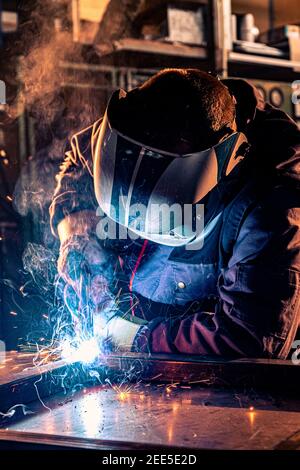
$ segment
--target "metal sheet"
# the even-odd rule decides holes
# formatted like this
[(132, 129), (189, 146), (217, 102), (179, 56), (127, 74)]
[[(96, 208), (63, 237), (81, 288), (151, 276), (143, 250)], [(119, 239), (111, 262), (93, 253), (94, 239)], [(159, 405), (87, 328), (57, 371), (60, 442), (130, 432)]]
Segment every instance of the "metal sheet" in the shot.
[[(300, 410), (300, 401), (295, 393), (295, 398), (275, 394), (273, 385), (277, 382), (297, 392), (299, 379), (299, 369), (288, 361), (245, 360), (225, 361), (202, 358), (187, 359), (181, 356), (161, 356), (149, 357), (141, 355), (112, 356), (99, 360), (96, 366), (85, 370), (78, 364), (67, 365), (61, 361), (32, 368), (32, 356), (11, 353), (0, 371), (0, 440), (82, 448), (113, 449), (168, 447), (211, 449), (250, 449), (299, 448)], [(269, 386), (265, 392), (253, 388), (241, 389), (247, 383), (262, 383)], [(100, 385), (86, 387), (92, 380)], [(137, 382), (128, 383), (133, 377)], [(216, 388), (216, 384), (228, 387)], [(166, 383), (153, 383), (160, 380)]]
[(100, 358), (92, 368), (83, 366), (79, 363), (67, 364), (63, 361), (59, 360), (51, 362), (47, 356), (38, 358), (32, 354), (11, 352), (7, 356), (6, 361), (0, 364), (0, 412), (4, 412), (10, 407), (20, 402), (25, 404), (35, 400), (37, 396), (44, 397), (57, 393), (62, 390), (68, 390), (80, 383), (93, 383), (97, 380), (102, 383), (108, 378), (115, 383), (143, 380), (154, 382), (177, 382), (185, 384), (198, 384), (210, 386), (232, 387), (242, 389), (247, 387), (271, 391), (280, 390), (285, 393), (296, 394), (300, 386), (300, 376), (298, 367), (289, 361), (252, 359), (230, 360), (224, 360), (201, 357), (190, 357), (170, 355), (155, 355), (151, 356), (140, 354), (112, 355)]
[[(81, 390), (75, 394), (60, 395), (47, 400), (44, 406), (37, 402), (28, 407), (34, 413), (14, 420), (6, 419), (2, 421), (3, 431), (0, 431), (0, 439), (7, 439), (7, 432), (23, 433), (23, 440), (57, 444), (85, 448), (126, 448), (132, 446), (167, 446), (187, 448), (214, 449), (270, 449), (278, 447), (300, 429), (300, 401), (279, 401), (267, 395), (245, 394), (196, 387), (182, 388), (182, 386), (166, 385), (139, 384), (139, 385), (121, 387), (101, 386)], [(22, 441), (22, 434), (17, 434), (18, 438)], [(12, 434), (13, 438), (16, 439), (16, 434)]]
[(14, 351), (7, 353), (5, 360), (0, 363), (0, 418), (2, 413), (6, 413), (8, 409), (20, 403), (25, 404), (35, 401), (38, 397), (42, 398), (59, 392), (71, 388), (79, 382), (83, 382), (86, 378), (85, 372), (80, 365), (73, 364), (72, 368), (62, 360), (58, 360), (53, 362), (47, 361), (46, 357), (41, 356), (38, 358), (35, 354), (19, 353)]

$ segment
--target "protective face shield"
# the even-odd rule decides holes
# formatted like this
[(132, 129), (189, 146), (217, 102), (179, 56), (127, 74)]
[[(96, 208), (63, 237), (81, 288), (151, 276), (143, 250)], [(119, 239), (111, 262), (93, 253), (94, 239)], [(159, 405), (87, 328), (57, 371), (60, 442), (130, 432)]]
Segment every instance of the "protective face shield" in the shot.
[(248, 147), (246, 137), (240, 133), (234, 133), (213, 147), (199, 152), (183, 155), (171, 153), (146, 146), (122, 134), (111, 126), (111, 115), (115, 102), (127, 94), (122, 90), (113, 94), (105, 114), (95, 150), (94, 163), (94, 184), (96, 197), (102, 211), (112, 220), (128, 229), (129, 233), (162, 244), (173, 246), (181, 246), (191, 242), (199, 237), (199, 226), (203, 232), (204, 223), (196, 223), (204, 216), (200, 204), (223, 177), (228, 175), (244, 157), (245, 151)]

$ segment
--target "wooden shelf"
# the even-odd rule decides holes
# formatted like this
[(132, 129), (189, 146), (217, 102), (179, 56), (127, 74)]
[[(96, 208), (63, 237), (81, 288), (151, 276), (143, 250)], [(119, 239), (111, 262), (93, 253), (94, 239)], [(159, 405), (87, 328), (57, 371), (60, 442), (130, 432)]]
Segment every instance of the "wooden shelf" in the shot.
[(194, 46), (189, 46), (179, 43), (170, 43), (161, 41), (127, 38), (115, 42), (114, 45), (116, 51), (130, 51), (147, 53), (181, 57), (186, 57), (196, 59), (207, 59), (207, 54), (206, 47)]
[(250, 64), (254, 64), (273, 67), (279, 67), (292, 69), (296, 69), (300, 72), (300, 62), (292, 61), (286, 59), (282, 59), (273, 57), (268, 57), (260, 55), (245, 54), (237, 52), (230, 52), (229, 57), (229, 61)]

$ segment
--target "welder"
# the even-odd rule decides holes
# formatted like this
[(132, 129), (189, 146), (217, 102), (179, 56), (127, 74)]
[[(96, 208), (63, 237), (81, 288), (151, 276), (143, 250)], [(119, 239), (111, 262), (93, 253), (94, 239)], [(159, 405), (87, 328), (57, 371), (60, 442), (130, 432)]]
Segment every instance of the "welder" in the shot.
[[(73, 137), (60, 172), (51, 210), (52, 228), (61, 241), (58, 269), (68, 288), (80, 300), (83, 279), (89, 278), (89, 300), (92, 304), (95, 333), (104, 340), (108, 350), (231, 357), (256, 357), (287, 358), (297, 333), (300, 315), (300, 134), (294, 121), (284, 113), (265, 102), (257, 90), (248, 82), (237, 79), (223, 80), (197, 69), (168, 69), (160, 72), (132, 91), (117, 90), (111, 98), (103, 118)], [(164, 217), (165, 208), (170, 209), (171, 217)]]

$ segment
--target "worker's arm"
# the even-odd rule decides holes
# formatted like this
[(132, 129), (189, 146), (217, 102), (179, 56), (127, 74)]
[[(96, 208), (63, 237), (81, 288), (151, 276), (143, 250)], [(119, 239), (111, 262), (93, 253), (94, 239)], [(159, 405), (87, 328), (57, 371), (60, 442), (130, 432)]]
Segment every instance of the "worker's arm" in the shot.
[(68, 239), (72, 236), (85, 236), (88, 234), (95, 234), (98, 218), (95, 213), (95, 211), (89, 210), (85, 210), (72, 213), (68, 215), (62, 220), (61, 220), (57, 226), (57, 231), (61, 245)]
[(200, 354), (237, 357), (241, 356), (260, 357), (287, 358), (299, 324), (300, 312), (300, 212), (298, 190), (293, 191), (277, 188), (261, 206), (256, 207), (244, 222), (227, 268), (223, 272), (218, 282), (219, 300), (213, 312), (201, 312), (173, 320), (156, 319), (139, 330), (133, 343), (133, 350), (142, 352)]
[(50, 210), (51, 227), (54, 234), (59, 236), (62, 243), (70, 235), (76, 234), (93, 233), (95, 228), (96, 218), (97, 203), (94, 192), (93, 181), (93, 166), (92, 155), (94, 142), (100, 129), (101, 122), (99, 121), (93, 125), (72, 137), (68, 151), (66, 153), (57, 178), (57, 184)]
[(100, 242), (96, 234), (96, 227), (100, 217), (96, 217), (97, 203), (94, 192), (92, 168), (92, 160), (93, 146), (100, 128), (100, 120), (92, 126), (76, 135), (71, 139), (70, 148), (67, 152), (59, 174), (57, 178), (58, 182), (50, 210), (52, 231), (59, 237), (61, 243), (58, 264), (58, 271), (62, 278), (79, 294), (80, 286), (80, 280), (87, 276), (92, 282), (90, 290), (92, 299), (96, 305), (103, 301), (103, 294), (108, 294), (111, 299), (108, 286), (114, 269), (112, 255)]

